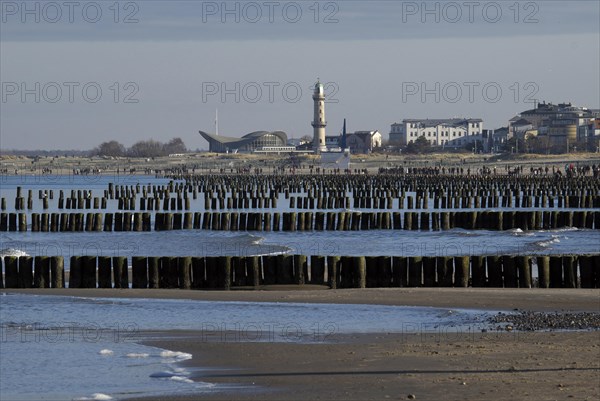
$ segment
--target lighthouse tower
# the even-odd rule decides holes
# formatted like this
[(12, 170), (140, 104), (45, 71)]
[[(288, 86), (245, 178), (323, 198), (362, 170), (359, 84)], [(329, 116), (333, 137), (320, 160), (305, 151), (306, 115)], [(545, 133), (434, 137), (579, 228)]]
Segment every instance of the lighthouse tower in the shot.
[(325, 128), (326, 126), (324, 104), (325, 99), (324, 90), (324, 86), (318, 80), (314, 88), (313, 98), (314, 104), (314, 116), (313, 121), (311, 124), (314, 130), (313, 139), (313, 149), (316, 154), (327, 150), (325, 142)]

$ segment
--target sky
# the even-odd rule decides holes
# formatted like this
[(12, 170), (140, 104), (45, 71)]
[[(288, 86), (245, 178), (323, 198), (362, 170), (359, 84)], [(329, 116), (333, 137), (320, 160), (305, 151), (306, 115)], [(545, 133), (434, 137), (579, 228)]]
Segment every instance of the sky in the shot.
[(534, 107), (534, 101), (567, 102), (591, 108), (600, 108), (600, 1), (218, 1), (0, 1), (0, 149), (90, 149), (105, 141), (116, 140), (127, 146), (144, 139), (164, 141), (180, 136), (190, 149), (207, 149), (208, 145), (197, 131), (215, 132), (215, 114), (218, 109), (218, 130), (221, 135), (238, 137), (257, 130), (284, 130), (290, 139), (312, 134), (312, 88), (317, 79), (325, 84), (327, 135), (338, 135), (346, 118), (349, 131), (378, 129), (386, 137), (392, 123), (408, 118), (483, 118), (485, 129), (503, 127), (515, 114)]

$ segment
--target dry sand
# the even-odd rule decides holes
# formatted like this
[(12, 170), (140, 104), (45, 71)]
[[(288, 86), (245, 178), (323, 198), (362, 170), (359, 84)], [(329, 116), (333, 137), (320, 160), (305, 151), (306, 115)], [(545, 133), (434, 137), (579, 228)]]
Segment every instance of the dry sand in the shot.
[[(600, 332), (496, 332), (458, 333), (452, 332), (424, 334), (418, 332), (368, 335), (336, 335), (318, 338), (312, 343), (256, 343), (239, 341), (239, 337), (212, 333), (173, 330), (167, 332), (149, 333), (154, 339), (147, 344), (167, 349), (192, 353), (193, 358), (183, 364), (200, 370), (195, 371), (194, 380), (242, 386), (232, 389), (185, 396), (151, 397), (144, 400), (317, 400), (411, 399), (426, 400), (600, 400)], [(565, 311), (600, 311), (600, 290), (568, 289), (373, 289), (316, 291), (274, 287), (267, 291), (236, 291), (222, 292), (167, 290), (2, 290), (14, 292), (97, 297), (147, 297), (232, 301), (317, 302), (429, 306), (453, 308), (457, 307), (500, 310)]]

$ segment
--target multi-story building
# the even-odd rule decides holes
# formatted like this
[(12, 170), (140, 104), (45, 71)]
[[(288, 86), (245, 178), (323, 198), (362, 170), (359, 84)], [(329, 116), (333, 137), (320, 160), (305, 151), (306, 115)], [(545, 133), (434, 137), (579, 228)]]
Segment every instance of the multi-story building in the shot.
[(432, 146), (449, 147), (461, 147), (476, 140), (481, 141), (483, 129), (483, 120), (476, 118), (473, 119), (455, 118), (449, 119), (405, 119), (400, 123), (395, 123), (391, 125), (391, 129), (389, 135), (389, 140), (391, 144), (405, 146), (412, 142), (416, 141), (419, 137), (423, 137), (429, 141)]
[(537, 136), (547, 139), (550, 145), (554, 146), (559, 149), (563, 149), (567, 151), (578, 142), (589, 142), (591, 137), (595, 136), (593, 130), (589, 129), (590, 125), (595, 119), (600, 118), (600, 110), (574, 106), (570, 103), (561, 103), (556, 105), (551, 103), (542, 102), (532, 109), (527, 110), (512, 118), (509, 122), (509, 131), (511, 136), (523, 137), (525, 133), (532, 130), (536, 131)]

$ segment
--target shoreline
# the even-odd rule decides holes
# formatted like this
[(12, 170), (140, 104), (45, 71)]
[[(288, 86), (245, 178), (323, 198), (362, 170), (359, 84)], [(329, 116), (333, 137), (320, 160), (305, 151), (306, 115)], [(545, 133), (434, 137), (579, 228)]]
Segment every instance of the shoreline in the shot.
[(558, 312), (562, 311), (583, 312), (600, 312), (600, 289), (547, 289), (533, 288), (529, 289), (493, 288), (391, 288), (329, 289), (325, 286), (297, 285), (275, 286), (264, 286), (259, 290), (208, 291), (196, 290), (162, 289), (0, 289), (0, 293), (18, 293), (34, 295), (111, 298), (137, 298), (168, 299), (227, 302), (264, 302), (354, 304), (453, 308), (491, 310), (522, 310), (534, 312)]
[[(339, 333), (317, 338), (309, 342), (249, 342), (244, 336), (226, 335), (217, 331), (185, 330), (142, 331), (138, 343), (167, 350), (189, 353), (193, 358), (176, 364), (191, 372), (190, 380), (218, 384), (214, 390), (126, 399), (130, 401), (250, 400), (281, 400), (450, 399), (482, 399), (497, 401), (509, 399), (544, 400), (568, 399), (593, 400), (600, 398), (600, 385), (596, 384), (600, 369), (600, 331), (482, 331), (458, 332), (447, 328), (436, 332), (421, 332), (417, 329), (399, 333), (344, 334)], [(296, 286), (275, 286), (262, 291), (229, 291), (106, 289), (1, 289), (0, 293), (16, 293), (45, 296), (52, 295), (79, 297), (177, 299), (208, 301), (329, 303), (439, 307), (515, 311), (600, 311), (600, 289), (413, 288), (336, 290), (300, 289)]]
[(549, 400), (564, 399), (595, 400), (600, 394), (600, 386), (596, 385), (600, 367), (597, 357), (600, 352), (599, 332), (471, 333), (424, 334), (420, 333), (395, 333), (340, 335), (317, 344), (206, 341), (206, 333), (191, 332), (162, 332), (166, 339), (143, 341), (145, 345), (190, 353), (193, 357), (179, 365), (192, 371), (191, 380), (224, 385), (224, 388), (193, 394), (132, 398), (127, 401), (184, 401), (201, 399), (214, 400), (297, 400), (438, 399), (484, 399), (493, 401), (511, 399)]
[[(116, 178), (154, 176), (158, 172), (162, 174), (180, 172), (182, 165), (198, 167), (197, 174), (230, 174), (229, 167), (224, 167), (224, 163), (234, 163), (238, 168), (249, 162), (264, 170), (265, 175), (274, 173), (282, 160), (288, 160), (290, 155), (240, 154), (221, 154), (205, 152), (192, 152), (176, 157), (162, 156), (153, 158), (69, 156), (43, 156), (37, 157), (9, 154), (5, 152), (0, 159), (6, 171), (0, 171), (0, 177), (23, 176), (40, 176), (73, 175), (75, 171), (83, 170), (82, 175), (99, 176), (112, 176)], [(560, 168), (566, 163), (596, 164), (600, 162), (600, 154), (595, 152), (586, 152), (563, 154), (473, 154), (468, 152), (446, 153), (432, 153), (407, 155), (391, 153), (352, 154), (351, 169), (367, 170), (372, 173), (377, 172), (380, 167), (433, 167), (437, 165), (471, 168), (478, 168), (484, 166), (510, 166), (519, 165), (528, 166), (555, 165)], [(277, 174), (312, 174), (309, 165), (315, 164), (315, 154), (301, 157), (300, 165), (292, 172), (285, 169)]]

